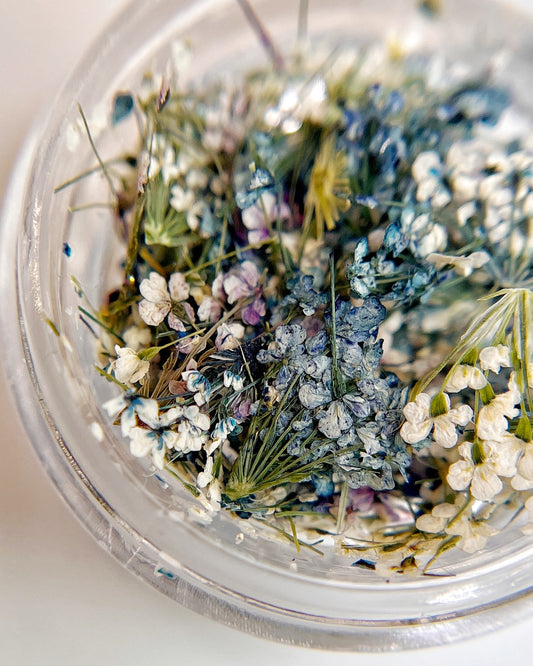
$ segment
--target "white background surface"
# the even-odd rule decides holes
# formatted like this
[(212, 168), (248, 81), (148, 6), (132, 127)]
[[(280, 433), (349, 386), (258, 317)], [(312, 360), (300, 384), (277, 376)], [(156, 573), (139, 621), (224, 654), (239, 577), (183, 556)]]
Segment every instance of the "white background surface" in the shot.
[[(450, 646), (409, 653), (365, 655), (336, 654), (274, 644), (230, 630), (180, 607), (133, 577), (97, 546), (75, 519), (40, 469), (0, 377), (1, 426), (0, 431), (0, 664), (19, 666), (151, 665), (166, 664), (215, 664), (239, 666), (349, 664), (363, 663), (369, 666), (388, 664), (478, 664), (531, 663), (528, 649), (533, 631), (533, 620), (481, 638)], [(8, 175), (21, 142), (35, 116), (53, 96), (57, 88), (91, 40), (126, 1), (122, 0), (0, 0), (0, 196), (4, 191)]]

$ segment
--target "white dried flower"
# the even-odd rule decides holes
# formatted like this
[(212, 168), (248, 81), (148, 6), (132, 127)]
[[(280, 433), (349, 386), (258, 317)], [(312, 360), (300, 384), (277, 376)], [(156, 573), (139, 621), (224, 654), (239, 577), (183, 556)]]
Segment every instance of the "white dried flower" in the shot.
[[(138, 305), (139, 314), (145, 323), (150, 326), (157, 326), (169, 315), (168, 325), (177, 330), (185, 330), (182, 322), (171, 311), (172, 301), (181, 302), (188, 298), (190, 290), (183, 274), (178, 272), (172, 274), (167, 285), (165, 278), (153, 270), (147, 278), (143, 279), (139, 287), (139, 291), (144, 298)], [(194, 313), (189, 306), (188, 311), (190, 316), (194, 319)]]
[(165, 318), (171, 308), (171, 300), (168, 291), (166, 281), (164, 277), (155, 272), (151, 272), (148, 278), (143, 279), (139, 286), (139, 290), (144, 299), (138, 304), (139, 313), (144, 322), (150, 326), (158, 326)]
[(474, 553), (484, 548), (489, 537), (493, 536), (498, 533), (498, 529), (491, 526), (485, 521), (481, 520), (477, 520), (468, 514), (462, 514), (459, 518), (453, 521), (446, 529), (446, 533), (454, 536), (458, 536), (462, 537), (458, 544), (460, 549), (469, 554)]
[(501, 367), (512, 367), (512, 362), (510, 356), (510, 351), (507, 346), (500, 344), (501, 345), (485, 347), (479, 352), (479, 360), (481, 369), (485, 371), (488, 370), (496, 374), (500, 372)]
[(519, 414), (519, 410), (514, 406), (520, 402), (521, 395), (519, 391), (515, 389), (511, 389), (504, 393), (496, 395), (488, 404), (483, 406), (479, 411), (476, 421), (476, 431), (479, 438), (483, 440), (498, 440), (507, 433), (508, 425), (508, 419), (516, 418)]
[(533, 489), (533, 442), (522, 442), (522, 452), (517, 465), (517, 472), (511, 482), (511, 486), (516, 490), (520, 491)]
[(135, 426), (130, 429), (128, 435), (130, 439), (130, 452), (137, 457), (144, 457), (151, 453), (153, 464), (159, 469), (163, 469), (166, 452), (176, 447), (178, 436), (177, 432), (170, 427), (183, 415), (183, 411), (179, 406), (153, 414), (149, 410), (138, 411), (139, 417), (149, 428)]
[(458, 448), (460, 454), (463, 459), (452, 464), (448, 471), (447, 480), (450, 486), (455, 490), (461, 491), (470, 488), (470, 492), (476, 499), (484, 501), (493, 499), (503, 488), (503, 483), (500, 477), (508, 478), (513, 476), (516, 472), (517, 461), (521, 448), (518, 440), (512, 436), (508, 436), (498, 441), (486, 441), (475, 444), (464, 442)]
[(171, 189), (171, 193), (170, 204), (175, 211), (180, 212), (184, 212), (189, 210), (193, 205), (195, 201), (195, 195), (192, 189), (185, 189), (180, 185), (174, 185)]
[(479, 368), (470, 365), (462, 364), (458, 364), (452, 371), (447, 379), (444, 390), (452, 393), (461, 391), (468, 387), (475, 390), (479, 390), (486, 386), (487, 382), (486, 378)]
[(210, 484), (214, 477), (212, 471), (213, 473), (213, 466), (214, 462), (212, 456), (208, 456), (203, 471), (198, 474), (197, 479), (197, 488), (204, 488)]
[(147, 328), (136, 326), (130, 326), (123, 332), (122, 337), (126, 344), (125, 346), (130, 348), (137, 352), (151, 343), (152, 338), (150, 330)]
[(456, 425), (465, 426), (471, 421), (474, 411), (467, 405), (463, 405), (450, 409), (450, 397), (443, 393), (443, 398), (447, 408), (446, 412), (437, 416), (431, 416), (431, 397), (425, 393), (421, 393), (404, 407), (404, 413), (406, 420), (400, 431), (401, 437), (408, 443), (413, 444), (424, 440), (433, 431), (433, 438), (436, 443), (446, 448), (452, 448), (457, 442), (458, 437)]
[(458, 509), (456, 505), (449, 503), (443, 503), (436, 506), (432, 509), (431, 514), (425, 514), (419, 517), (416, 521), (416, 526), (420, 531), (430, 533), (438, 533), (444, 531), (450, 520), (452, 518), (458, 513)]
[(111, 367), (115, 377), (120, 382), (127, 384), (134, 384), (141, 380), (148, 372), (150, 365), (149, 361), (142, 360), (134, 350), (128, 347), (121, 347), (115, 344), (115, 351), (117, 358), (112, 362)]
[(490, 261), (490, 255), (484, 251), (478, 251), (470, 254), (471, 255), (457, 256), (449, 255), (437, 253), (433, 253), (428, 256), (426, 260), (434, 265), (437, 270), (441, 270), (446, 266), (451, 266), (457, 275), (467, 277), (473, 273), (473, 271), (481, 267)]

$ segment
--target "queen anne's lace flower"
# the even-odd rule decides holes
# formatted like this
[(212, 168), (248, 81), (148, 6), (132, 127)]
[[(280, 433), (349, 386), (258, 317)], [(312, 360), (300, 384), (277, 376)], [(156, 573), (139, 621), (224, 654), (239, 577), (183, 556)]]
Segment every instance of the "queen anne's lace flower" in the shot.
[(483, 440), (499, 440), (507, 433), (508, 425), (508, 419), (514, 418), (519, 415), (519, 410), (514, 406), (520, 402), (520, 393), (516, 388), (512, 388), (508, 391), (497, 395), (486, 405), (481, 408), (476, 419), (476, 431), (479, 438)]
[(444, 390), (451, 392), (458, 392), (468, 387), (477, 390), (482, 389), (487, 383), (487, 379), (478, 367), (460, 364), (454, 368), (447, 380)]
[[(461, 491), (470, 488), (470, 492), (476, 499), (484, 501), (493, 499), (503, 488), (503, 483), (500, 477), (509, 478), (515, 474), (517, 461), (521, 448), (519, 441), (514, 436), (510, 435), (499, 441), (486, 441), (475, 444), (465, 442), (458, 446), (459, 453), (463, 459), (452, 464), (448, 471), (447, 480), (450, 486), (455, 490)], [(474, 446), (479, 451), (474, 455)]]
[(522, 451), (517, 466), (517, 472), (512, 479), (511, 484), (514, 489), (520, 491), (533, 489), (533, 441), (522, 442)]
[(458, 547), (466, 553), (474, 553), (484, 548), (489, 537), (493, 536), (498, 533), (497, 529), (489, 524), (484, 520), (477, 520), (472, 516), (467, 513), (461, 515), (455, 520), (451, 521), (450, 525), (446, 529), (446, 534), (462, 537), (458, 543)]
[(428, 437), (433, 430), (433, 440), (445, 448), (453, 447), (457, 443), (458, 435), (456, 426), (466, 426), (472, 419), (474, 411), (467, 405), (463, 405), (450, 409), (450, 398), (444, 393), (444, 398), (447, 408), (446, 412), (435, 417), (431, 416), (431, 397), (425, 393), (419, 393), (414, 401), (408, 402), (403, 411), (406, 420), (400, 431), (400, 435), (407, 443), (414, 444), (420, 442)]
[(425, 514), (419, 517), (416, 521), (416, 526), (420, 531), (428, 533), (439, 533), (444, 531), (450, 521), (458, 512), (458, 507), (454, 504), (449, 503), (445, 503), (439, 504), (432, 509), (431, 513)]
[(500, 372), (501, 367), (512, 367), (512, 362), (510, 356), (510, 351), (507, 346), (500, 344), (501, 345), (485, 347), (479, 352), (479, 361), (481, 369), (485, 371), (489, 370), (496, 374)]

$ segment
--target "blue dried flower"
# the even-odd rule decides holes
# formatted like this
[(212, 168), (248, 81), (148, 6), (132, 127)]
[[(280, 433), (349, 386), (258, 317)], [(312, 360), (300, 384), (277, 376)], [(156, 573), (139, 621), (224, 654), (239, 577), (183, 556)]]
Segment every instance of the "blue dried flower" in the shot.
[(444, 104), (441, 109), (449, 123), (469, 121), (471, 123), (481, 123), (493, 126), (497, 123), (502, 113), (509, 104), (509, 94), (502, 88), (488, 87), (481, 83), (477, 83), (466, 87), (452, 95), (448, 102)]
[(304, 315), (309, 316), (313, 315), (315, 311), (328, 302), (328, 296), (315, 290), (313, 276), (300, 273), (287, 281), (287, 289), (289, 292), (284, 298), (281, 303), (281, 307), (298, 304), (302, 309)]
[(401, 230), (399, 223), (392, 223), (387, 228), (383, 240), (383, 249), (388, 253), (392, 253), (393, 257), (396, 257), (406, 249), (409, 241), (405, 234)]
[(309, 381), (302, 384), (299, 389), (299, 399), (302, 405), (307, 409), (312, 410), (329, 403), (332, 399), (332, 395), (331, 388), (321, 382)]
[(423, 297), (428, 298), (438, 279), (436, 269), (424, 260), (414, 256), (409, 248), (409, 238), (403, 231), (399, 222), (394, 222), (387, 227), (380, 249), (370, 252), (366, 238), (360, 239), (355, 246), (353, 262), (346, 266), (346, 276), (350, 282), (350, 286), (355, 295), (361, 298), (377, 297), (407, 305)]
[(316, 334), (317, 335), (311, 336), (307, 339), (305, 345), (308, 353), (313, 356), (323, 354), (326, 349), (328, 338), (326, 331), (323, 329)]
[(338, 336), (346, 338), (352, 342), (362, 341), (366, 339), (370, 336), (371, 332), (375, 331), (384, 320), (386, 315), (386, 310), (379, 300), (374, 295), (364, 300), (362, 306), (352, 306), (349, 302), (338, 299), (336, 305), (335, 313), (336, 321), (336, 332)]
[(235, 193), (235, 201), (237, 205), (241, 210), (246, 209), (254, 205), (260, 198), (264, 194), (275, 186), (275, 181), (273, 175), (266, 169), (262, 168), (258, 168), (253, 171), (251, 179), (247, 188), (244, 192), (240, 191)]
[(284, 359), (298, 357), (302, 357), (305, 353), (305, 348), (302, 343), (306, 340), (307, 335), (305, 329), (299, 324), (294, 324), (290, 325), (284, 325), (280, 326), (276, 329), (274, 342), (270, 345), (268, 349), (258, 351), (257, 360), (261, 363), (265, 363), (278, 362)]
[(312, 475), (310, 479), (315, 491), (316, 497), (328, 497), (333, 494), (335, 487), (334, 483), (330, 475), (318, 476)]

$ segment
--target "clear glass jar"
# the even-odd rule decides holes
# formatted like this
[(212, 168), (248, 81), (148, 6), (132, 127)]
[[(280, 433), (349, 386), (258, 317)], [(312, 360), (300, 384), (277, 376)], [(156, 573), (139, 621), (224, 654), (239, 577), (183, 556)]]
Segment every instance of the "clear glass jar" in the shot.
[[(437, 571), (443, 576), (383, 579), (350, 566), (354, 558), (328, 551), (322, 558), (295, 549), (222, 512), (210, 525), (200, 520), (192, 497), (128, 454), (127, 447), (101, 405), (115, 394), (112, 387), (94, 372), (95, 348), (93, 335), (79, 317), (80, 300), (72, 278), (83, 285), (87, 299), (98, 305), (117, 281), (122, 248), (108, 209), (68, 212), (105, 192), (105, 181), (96, 177), (54, 194), (54, 187), (87, 169), (94, 161), (88, 143), (73, 133), (80, 104), (90, 122), (101, 153), (115, 147), (116, 135), (97, 124), (101, 108), (109, 108), (115, 91), (138, 87), (146, 70), (163, 71), (177, 37), (189, 39), (194, 48), (193, 76), (200, 78), (224, 71), (232, 73), (264, 61), (266, 57), (237, 0), (200, 0), (191, 3), (168, 0), (149, 0), (131, 5), (91, 49), (65, 85), (50, 112), (29, 139), (19, 161), (3, 211), (1, 241), (3, 361), (24, 423), (44, 468), (75, 513), (103, 547), (137, 575), (182, 604), (236, 628), (279, 641), (343, 650), (389, 650), (434, 645), (485, 632), (522, 616), (531, 606), (533, 541), (514, 527), (504, 531), (481, 552), (470, 556), (458, 550), (444, 556)], [(478, 69), (501, 51), (506, 53), (505, 82), (515, 93), (515, 106), (526, 112), (533, 110), (532, 65), (529, 55), (533, 24), (499, 3), (482, 0), (444, 0), (442, 14), (434, 20), (422, 18), (414, 0), (309, 2), (308, 33), (312, 39), (368, 45), (393, 35), (414, 37), (421, 52), (439, 53), (457, 63), (465, 63)], [(252, 5), (281, 49), (291, 48), (298, 30), (298, 3), (264, 0)]]

